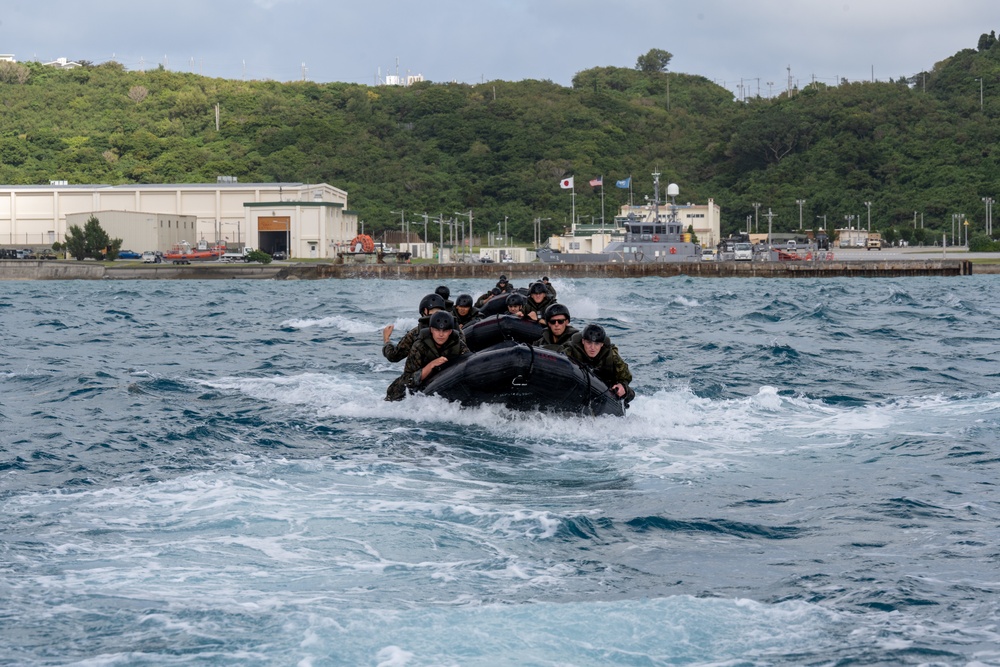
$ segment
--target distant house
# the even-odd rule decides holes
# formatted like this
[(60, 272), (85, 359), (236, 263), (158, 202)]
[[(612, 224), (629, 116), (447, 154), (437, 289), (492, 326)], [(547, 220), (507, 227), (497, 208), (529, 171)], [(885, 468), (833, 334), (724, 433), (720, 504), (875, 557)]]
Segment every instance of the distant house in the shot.
[(70, 61), (64, 57), (60, 57), (54, 61), (43, 63), (46, 66), (55, 67), (61, 69), (72, 69), (82, 67), (82, 64), (74, 61)]
[(13, 54), (0, 54), (0, 62), (17, 62)]

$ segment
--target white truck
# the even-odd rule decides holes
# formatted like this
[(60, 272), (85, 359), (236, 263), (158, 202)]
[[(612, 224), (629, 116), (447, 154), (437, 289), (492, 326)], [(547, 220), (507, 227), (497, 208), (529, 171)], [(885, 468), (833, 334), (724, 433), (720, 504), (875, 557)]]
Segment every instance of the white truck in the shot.
[(734, 260), (739, 261), (753, 261), (753, 247), (751, 243), (747, 242), (739, 242), (734, 244)]
[(249, 253), (253, 252), (253, 248), (245, 247), (240, 252), (227, 252), (221, 255), (218, 261), (230, 263), (233, 262), (249, 262)]

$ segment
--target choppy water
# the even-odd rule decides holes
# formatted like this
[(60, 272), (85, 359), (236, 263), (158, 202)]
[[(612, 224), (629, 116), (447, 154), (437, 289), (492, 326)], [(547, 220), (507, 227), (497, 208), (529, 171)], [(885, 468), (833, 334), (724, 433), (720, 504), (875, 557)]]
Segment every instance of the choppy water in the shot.
[[(555, 281), (576, 322), (605, 324), (631, 366), (638, 395), (627, 418), (582, 419), (458, 408), (434, 398), (383, 403), (385, 386), (402, 370), (380, 356), (381, 326), (395, 321), (398, 334), (415, 324), (417, 301), (437, 283), (361, 281), (281, 282), (3, 282), (0, 309), (0, 665), (779, 665), (1000, 664), (999, 368), (1000, 278), (957, 278), (810, 280), (671, 279)], [(487, 281), (455, 281), (451, 292), (482, 293)]]

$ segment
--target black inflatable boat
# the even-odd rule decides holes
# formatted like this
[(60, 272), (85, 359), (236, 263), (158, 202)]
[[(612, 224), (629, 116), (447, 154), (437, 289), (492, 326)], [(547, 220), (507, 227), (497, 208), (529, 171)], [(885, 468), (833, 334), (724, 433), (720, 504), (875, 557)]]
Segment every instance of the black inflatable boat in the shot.
[(505, 341), (511, 341), (529, 344), (541, 338), (545, 328), (533, 320), (521, 318), (507, 314), (499, 314), (486, 317), (463, 327), (462, 332), (471, 351), (479, 351)]
[(621, 400), (611, 393), (607, 386), (591, 373), (579, 366), (563, 354), (514, 342), (508, 341), (464, 357), (447, 367), (429, 381), (421, 390), (424, 394), (435, 394), (464, 405), (476, 405), (484, 403), (501, 404), (516, 410), (535, 410), (594, 415), (609, 415), (624, 416), (625, 409)]

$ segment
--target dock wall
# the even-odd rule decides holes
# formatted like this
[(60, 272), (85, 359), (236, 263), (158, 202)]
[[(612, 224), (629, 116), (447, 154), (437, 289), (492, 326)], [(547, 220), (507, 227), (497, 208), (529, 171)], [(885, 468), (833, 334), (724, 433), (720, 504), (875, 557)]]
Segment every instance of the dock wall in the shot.
[(315, 263), (259, 265), (211, 263), (187, 265), (106, 265), (92, 262), (25, 260), (0, 260), (0, 280), (244, 279), (309, 280), (330, 278), (419, 279), (447, 281), (453, 279), (494, 279), (502, 273), (517, 281), (536, 279), (542, 276), (570, 278), (634, 278), (658, 276), (797, 278), (848, 277), (961, 276), (1000, 272), (1000, 265), (977, 265), (967, 260), (921, 260), (791, 262), (706, 262), (659, 264), (540, 264), (536, 262), (519, 264), (327, 264)]

